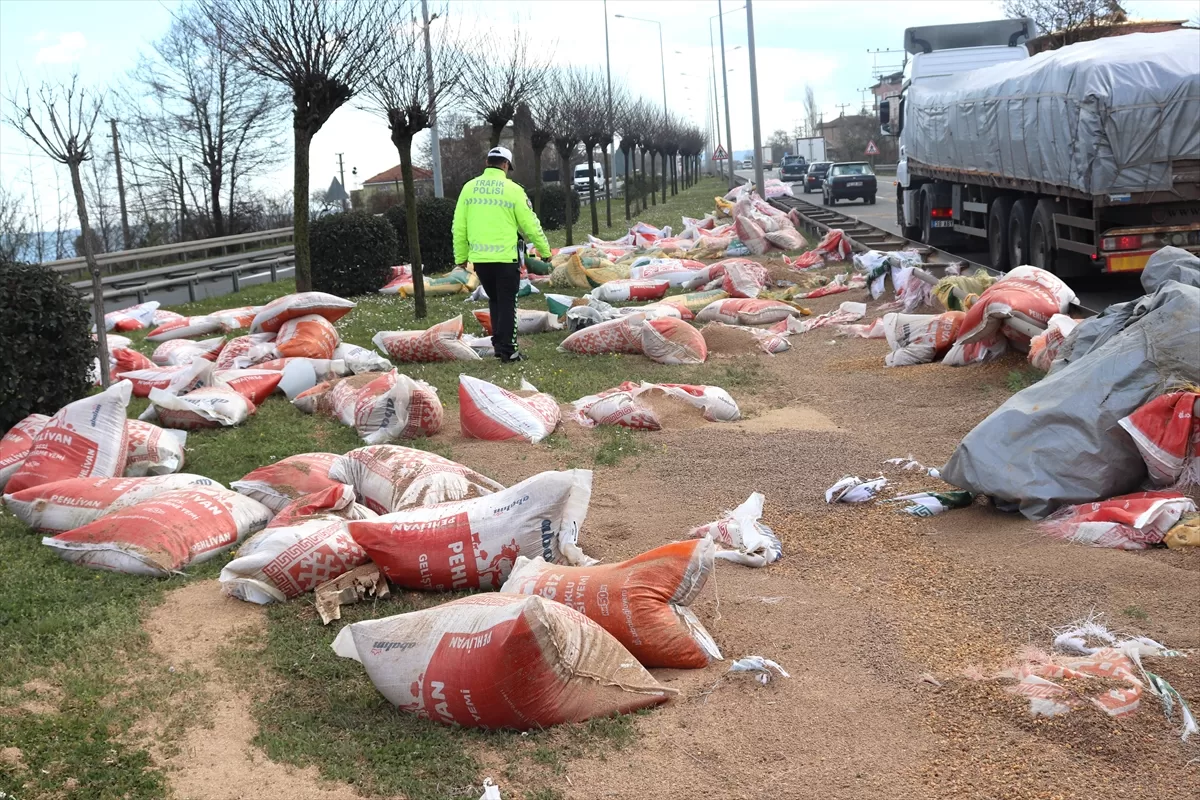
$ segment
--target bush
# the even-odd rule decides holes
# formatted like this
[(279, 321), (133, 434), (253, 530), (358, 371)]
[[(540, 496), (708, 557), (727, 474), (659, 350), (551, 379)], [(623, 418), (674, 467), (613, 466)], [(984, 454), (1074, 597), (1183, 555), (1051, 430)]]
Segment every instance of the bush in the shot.
[[(423, 273), (427, 274), (451, 269), (454, 265), (452, 226), (456, 202), (448, 198), (423, 197), (417, 199), (417, 217)], [(397, 263), (407, 263), (411, 261), (409, 255), (407, 222), (405, 205), (401, 203), (385, 211), (385, 216), (394, 228), (397, 238)]]
[(374, 293), (388, 281), (391, 266), (395, 264), (396, 244), (395, 232), (385, 219), (362, 212), (349, 212), (329, 215), (311, 222), (310, 243), (313, 289), (344, 297)]
[(572, 224), (578, 223), (580, 203), (578, 194), (573, 190), (566, 194), (561, 184), (545, 184), (542, 189), (541, 206), (538, 210), (538, 216), (545, 231), (562, 229), (565, 224), (565, 194), (569, 195), (572, 208)]
[(69, 283), (52, 270), (36, 265), (0, 263), (0, 375), (0, 435), (31, 413), (53, 414), (65, 405), (86, 395), (91, 387), (89, 372), (96, 354), (96, 346), (91, 336), (92, 318), (88, 306)]

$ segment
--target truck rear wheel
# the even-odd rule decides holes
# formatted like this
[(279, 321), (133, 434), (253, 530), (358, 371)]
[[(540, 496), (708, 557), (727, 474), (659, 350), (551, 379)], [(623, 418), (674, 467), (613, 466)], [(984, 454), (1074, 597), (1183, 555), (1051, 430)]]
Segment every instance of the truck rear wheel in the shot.
[(1076, 277), (1090, 273), (1088, 259), (1082, 254), (1067, 250), (1057, 249), (1057, 235), (1054, 225), (1053, 215), (1058, 209), (1053, 200), (1041, 199), (1037, 203), (1031, 222), (1030, 233), (1030, 256), (1032, 265), (1048, 271), (1061, 277)]
[(1008, 239), (1009, 265), (1010, 269), (1015, 267), (1029, 264), (1030, 254), (1029, 238), (1031, 221), (1034, 209), (1034, 202), (1028, 198), (1020, 198), (1013, 204), (1010, 214), (1008, 229)]
[(1014, 202), (1012, 197), (1003, 195), (993, 200), (989, 210), (987, 229), (987, 234), (989, 249), (989, 261), (991, 266), (998, 271), (1005, 272), (1009, 267), (1009, 243), (1008, 236), (1011, 211)]

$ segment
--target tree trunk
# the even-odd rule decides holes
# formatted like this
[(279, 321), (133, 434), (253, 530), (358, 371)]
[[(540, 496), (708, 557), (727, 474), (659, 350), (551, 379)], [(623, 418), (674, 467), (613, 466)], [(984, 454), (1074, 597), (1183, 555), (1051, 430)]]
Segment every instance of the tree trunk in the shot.
[(630, 193), (634, 184), (631, 179), (630, 164), (630, 153), (632, 148), (623, 148), (624, 164), (624, 192), (625, 218), (627, 222), (631, 221), (630, 198)]
[(540, 215), (542, 208), (542, 190), (543, 186), (541, 165), (542, 153), (542, 149), (534, 150), (534, 165), (535, 171), (533, 191), (533, 202), (535, 214)]
[(651, 149), (650, 154), (650, 170), (649, 174), (650, 180), (650, 196), (651, 206), (657, 207), (657, 179), (656, 166), (657, 152)]
[(609, 151), (610, 143), (605, 143), (603, 147), (603, 154), (604, 162), (603, 167), (605, 174), (606, 223), (608, 229), (612, 229), (611, 204), (612, 182), (612, 176), (610, 170), (610, 164)]
[(92, 277), (93, 302), (97, 336), (97, 351), (102, 386), (107, 389), (111, 382), (105, 320), (103, 289), (100, 269), (95, 256), (80, 172), (80, 163), (76, 161), (68, 162), (77, 208), (85, 260)]
[(660, 160), (662, 165), (662, 201), (664, 205), (667, 201), (668, 179), (667, 158), (667, 154), (662, 152)]
[(236, 228), (235, 203), (236, 161), (236, 154), (232, 159), (230, 169), (230, 180), (228, 204), (228, 224), (227, 229), (231, 235), (234, 233)]
[(564, 208), (565, 242), (568, 246), (573, 244), (571, 189), (567, 166), (569, 162), (569, 151), (565, 154), (559, 149), (560, 173), (560, 180), (564, 193)]
[(504, 128), (507, 123), (497, 126), (492, 124), (492, 132), (490, 142), (490, 149), (499, 146), (502, 133)]
[(210, 170), (210, 189), (212, 208), (212, 235), (215, 237), (220, 237), (225, 235), (224, 217), (222, 212), (220, 194), (222, 179), (219, 171), (214, 170)]
[[(641, 153), (641, 159), (640, 170), (643, 184), (648, 184), (646, 176), (646, 157), (647, 151), (643, 146)], [(639, 192), (640, 196), (640, 210), (644, 212), (647, 207), (647, 193), (644, 185)]]
[(413, 175), (411, 152), (412, 135), (401, 136), (401, 142), (398, 148), (401, 162), (409, 256), (413, 279), (414, 317), (423, 320), (426, 316), (426, 304), (423, 265), (420, 250), (417, 205)]
[(294, 159), (294, 209), (293, 216), (294, 232), (293, 237), (296, 292), (312, 291), (311, 265), (309, 245), (309, 150), (311, 138), (304, 129), (295, 126), (294, 131), (295, 146)]
[(599, 233), (597, 208), (595, 190), (594, 167), (593, 152), (594, 154), (594, 145), (587, 145), (589, 177), (589, 196), (591, 208), (591, 215), (592, 235), (598, 237)]

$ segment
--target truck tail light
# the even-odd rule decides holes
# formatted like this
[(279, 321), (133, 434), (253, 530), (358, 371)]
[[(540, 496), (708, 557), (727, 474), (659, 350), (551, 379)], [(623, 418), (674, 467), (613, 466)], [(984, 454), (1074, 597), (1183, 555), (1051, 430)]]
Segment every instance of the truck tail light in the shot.
[(1144, 247), (1159, 247), (1159, 241), (1156, 235), (1149, 234), (1145, 235), (1126, 235), (1105, 237), (1101, 239), (1102, 249), (1108, 251), (1118, 251), (1135, 250)]
[(930, 214), (931, 218), (952, 218), (952, 209), (948, 208), (935, 208), (930, 210)]

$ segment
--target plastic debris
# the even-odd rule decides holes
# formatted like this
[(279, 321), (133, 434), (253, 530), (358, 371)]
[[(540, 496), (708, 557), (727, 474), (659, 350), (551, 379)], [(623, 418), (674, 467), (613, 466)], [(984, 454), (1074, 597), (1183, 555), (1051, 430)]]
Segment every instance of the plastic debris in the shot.
[(729, 672), (734, 673), (744, 672), (751, 673), (758, 682), (765, 686), (771, 682), (777, 676), (790, 679), (790, 674), (776, 662), (761, 656), (753, 655), (739, 659), (731, 664)]
[(324, 625), (341, 618), (340, 606), (354, 604), (369, 597), (386, 600), (390, 595), (390, 590), (386, 579), (375, 564), (368, 562), (319, 585), (314, 591), (314, 599), (317, 610)]
[(891, 498), (880, 502), (905, 502), (909, 503), (901, 510), (910, 515), (920, 517), (928, 517), (940, 514), (947, 510), (967, 507), (974, 501), (974, 494), (966, 491), (958, 490), (945, 492), (925, 491)]
[(825, 497), (827, 503), (839, 502), (856, 504), (868, 502), (889, 483), (886, 478), (882, 476), (871, 480), (865, 481), (855, 476), (845, 476), (830, 487), (826, 492)]
[(782, 545), (777, 535), (768, 527), (760, 522), (763, 512), (765, 496), (755, 491), (745, 502), (732, 511), (726, 511), (722, 519), (694, 528), (689, 534), (689, 538), (702, 538), (708, 536), (725, 548), (716, 553), (717, 558), (753, 567), (762, 567), (782, 558)]
[(484, 779), (483, 785), (484, 793), (480, 796), (479, 800), (502, 800), (499, 787), (495, 785), (490, 777)]

